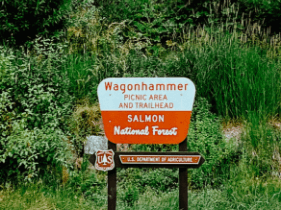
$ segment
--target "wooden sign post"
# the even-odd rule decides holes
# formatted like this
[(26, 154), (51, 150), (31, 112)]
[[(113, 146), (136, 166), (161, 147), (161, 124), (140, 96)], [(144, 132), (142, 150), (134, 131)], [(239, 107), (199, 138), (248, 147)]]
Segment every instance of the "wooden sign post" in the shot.
[[(90, 162), (95, 165), (97, 169), (108, 171), (108, 210), (116, 210), (116, 168), (140, 167), (167, 168), (179, 168), (179, 210), (188, 210), (187, 168), (198, 168), (205, 162), (204, 158), (197, 152), (187, 152), (187, 137), (191, 114), (195, 96), (195, 87), (191, 80), (184, 78), (107, 78), (100, 83), (98, 87), (98, 96), (105, 130), (105, 134), (108, 139), (108, 150), (97, 151), (97, 154), (90, 157)], [(116, 152), (116, 143), (123, 144), (179, 144), (179, 152)]]

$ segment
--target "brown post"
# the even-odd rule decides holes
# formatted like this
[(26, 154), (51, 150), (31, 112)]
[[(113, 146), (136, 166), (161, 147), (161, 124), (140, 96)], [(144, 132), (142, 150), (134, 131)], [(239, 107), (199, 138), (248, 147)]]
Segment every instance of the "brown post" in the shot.
[[(113, 168), (115, 169), (108, 171), (108, 210), (116, 210), (116, 187), (117, 189), (116, 182), (116, 167)], [(116, 150), (116, 144), (112, 143), (113, 142), (108, 141), (108, 149), (112, 149), (114, 152), (115, 154)]]
[[(116, 210), (116, 198), (117, 186), (116, 181), (117, 175), (116, 168), (144, 168), (142, 167), (149, 168), (179, 168), (179, 210), (188, 210), (188, 185), (187, 168), (199, 168), (206, 160), (197, 152), (187, 152), (187, 137), (183, 142), (179, 144), (179, 152), (116, 152), (116, 144), (108, 142), (108, 149), (112, 149), (115, 153), (114, 157), (115, 169), (108, 171), (108, 210)], [(151, 164), (146, 162), (141, 164), (135, 163), (129, 163), (128, 160), (133, 156), (135, 157), (140, 155), (143, 156), (156, 156), (160, 157), (167, 156), (188, 156), (192, 158), (191, 163), (189, 159), (189, 164), (183, 164), (177, 163), (173, 164), (164, 162), (159, 164)], [(93, 154), (89, 159), (92, 164), (95, 165), (97, 164), (96, 160), (97, 156)]]
[[(188, 208), (188, 191), (187, 172), (187, 168), (179, 168), (179, 209), (182, 210), (187, 210)], [(184, 141), (179, 144), (179, 151), (187, 151), (187, 137)]]

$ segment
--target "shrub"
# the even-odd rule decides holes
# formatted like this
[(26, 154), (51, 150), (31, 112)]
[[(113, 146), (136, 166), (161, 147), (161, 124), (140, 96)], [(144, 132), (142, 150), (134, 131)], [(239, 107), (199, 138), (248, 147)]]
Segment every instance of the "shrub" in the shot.
[(102, 135), (104, 134), (102, 121), (101, 118), (101, 112), (98, 105), (97, 104), (90, 106), (87, 101), (87, 103), (82, 105), (77, 105), (76, 109), (73, 114), (69, 121), (69, 129), (72, 135), (72, 143), (74, 146), (76, 154), (78, 157), (82, 157), (84, 153), (84, 147), (86, 139), (87, 136), (94, 135)]
[[(106, 0), (102, 0), (94, 3), (100, 11), (101, 16), (111, 23), (115, 22), (119, 23), (125, 20), (127, 27), (124, 28), (122, 35), (124, 36), (123, 41), (132, 40), (149, 40), (152, 44), (160, 43), (167, 46), (173, 41), (178, 42), (189, 41), (186, 37), (189, 27), (194, 28), (198, 26), (202, 26), (208, 28), (212, 26), (222, 26), (226, 29), (232, 31), (237, 30), (242, 31), (251, 36), (255, 30), (260, 36), (262, 31), (268, 30), (267, 35), (272, 34), (269, 29), (272, 28), (272, 32), (277, 34), (281, 30), (279, 21), (280, 15), (280, 1), (260, 0), (226, 0), (222, 1), (216, 0), (195, 0), (187, 2), (183, 0), (171, 1), (173, 0), (155, 0), (151, 1), (145, 0), (137, 0), (133, 1), (127, 0), (120, 0), (116, 1)], [(196, 36), (201, 36), (198, 32)]]
[[(11, 179), (16, 177), (31, 181), (35, 177), (42, 175), (44, 171), (49, 170), (49, 174), (55, 173), (57, 167), (62, 165), (66, 166), (69, 159), (69, 154), (71, 147), (67, 142), (67, 129), (63, 123), (70, 113), (72, 99), (64, 88), (68, 80), (63, 80), (59, 68), (64, 61), (60, 55), (61, 45), (54, 46), (50, 42), (43, 40), (45, 44), (44, 49), (35, 41), (34, 50), (26, 54), (1, 47), (2, 51), (0, 58), (0, 111), (1, 117), (0, 138), (1, 180)], [(31, 53), (35, 55), (30, 56)]]
[(78, 170), (71, 171), (70, 174), (68, 182), (66, 184), (66, 188), (68, 188), (83, 193), (85, 197), (92, 198), (94, 193), (98, 193), (103, 190), (106, 186), (107, 182), (106, 184), (105, 178), (106, 174), (103, 173), (95, 170), (89, 170), (89, 164), (88, 157), (84, 158), (81, 165), (81, 170), (77, 171)]
[(70, 10), (71, 0), (58, 0), (60, 1), (49, 0), (45, 1), (41, 0), (23, 0), (17, 1), (9, 0), (5, 0), (1, 2), (0, 11), (0, 26), (1, 24), (0, 32), (0, 38), (1, 42), (5, 42), (8, 40), (14, 44), (20, 45), (35, 38), (36, 35), (52, 35), (56, 34), (60, 30), (61, 30), (65, 23), (64, 18), (65, 14)]
[(209, 110), (210, 106), (206, 99), (202, 98), (197, 98), (193, 110), (192, 119), (190, 125), (187, 142), (188, 151), (198, 152), (204, 157), (205, 161), (203, 165), (198, 168), (193, 170), (191, 168), (191, 174), (188, 178), (191, 180), (191, 184), (193, 188), (198, 188), (209, 185), (216, 187), (220, 186), (224, 181), (230, 177), (230, 169), (231, 165), (236, 164), (241, 158), (241, 153), (235, 145), (226, 142), (222, 135), (220, 120), (213, 114)]
[[(170, 0), (166, 1), (160, 0), (155, 1), (141, 0), (132, 1), (128, 0), (121, 0), (114, 2), (107, 0), (103, 0), (95, 3), (95, 4), (100, 10), (101, 16), (107, 18), (108, 22), (121, 22), (124, 20), (128, 20), (128, 26), (124, 32), (124, 41), (128, 39), (136, 40), (141, 39), (149, 39), (149, 41), (155, 44), (160, 42), (164, 44), (173, 37), (174, 39), (178, 38), (179, 33), (183, 30), (184, 26), (188, 24), (196, 25), (204, 22), (208, 15), (208, 7), (205, 5), (211, 0), (190, 1), (189, 3), (181, 0), (175, 1)], [(194, 10), (198, 11), (196, 15), (194, 14)]]
[(121, 196), (121, 200), (125, 203), (126, 206), (132, 207), (137, 200), (138, 200), (139, 196), (138, 189), (134, 186), (133, 186), (130, 184), (128, 184), (126, 188), (125, 193), (121, 193), (124, 195)]
[(244, 18), (247, 19), (252, 19), (252, 22), (259, 22), (263, 21), (263, 28), (272, 28), (271, 33), (279, 33), (281, 29), (280, 21), (278, 21), (280, 17), (281, 7), (281, 2), (279, 1), (261, 0), (255, 1), (257, 0), (238, 0), (240, 6), (239, 19), (242, 18), (242, 13), (246, 14)]
[(63, 132), (57, 129), (55, 131), (49, 128), (29, 130), (24, 126), (24, 122), (22, 121), (13, 123), (13, 129), (12, 134), (5, 138), (1, 137), (0, 140), (0, 158), (1, 172), (0, 177), (1, 181), (14, 178), (18, 180), (22, 179), (30, 181), (40, 175), (44, 175), (45, 172), (54, 173), (53, 169), (60, 165), (68, 166), (67, 161), (69, 158), (69, 154), (67, 157), (67, 152), (70, 150), (66, 140), (67, 139)]

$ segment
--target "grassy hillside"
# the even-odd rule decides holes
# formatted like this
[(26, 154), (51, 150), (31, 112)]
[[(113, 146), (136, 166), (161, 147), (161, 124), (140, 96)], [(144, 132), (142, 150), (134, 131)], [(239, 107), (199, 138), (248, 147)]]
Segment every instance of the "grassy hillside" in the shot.
[[(97, 86), (105, 77), (189, 77), (196, 85), (196, 97), (188, 137), (188, 150), (200, 152), (207, 161), (198, 169), (189, 169), (189, 209), (278, 209), (281, 198), (280, 183), (281, 165), (280, 148), (280, 103), (281, 97), (280, 31), (270, 29), (278, 15), (278, 2), (241, 0), (233, 1), (173, 1), (120, 0), (114, 3), (105, 0), (100, 2), (86, 1), (72, 1), (73, 7), (65, 16), (67, 28), (56, 37), (39, 36), (21, 46), (14, 46), (4, 42), (0, 49), (0, 209), (105, 209), (107, 204), (107, 180), (106, 173), (93, 170), (89, 165), (88, 156), (84, 154), (83, 147), (87, 136), (104, 134), (97, 97)], [(118, 171), (118, 209), (178, 209), (178, 171), (167, 169), (150, 170), (128, 169)], [(137, 151), (178, 151), (178, 145), (131, 145), (128, 150)], [(231, 138), (225, 136), (226, 130), (235, 127), (239, 128), (239, 136)]]

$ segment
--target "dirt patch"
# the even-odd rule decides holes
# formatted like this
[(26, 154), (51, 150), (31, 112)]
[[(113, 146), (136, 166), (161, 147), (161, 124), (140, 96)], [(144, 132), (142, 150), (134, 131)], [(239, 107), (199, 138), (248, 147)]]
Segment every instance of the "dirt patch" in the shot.
[(234, 138), (238, 140), (240, 139), (242, 131), (243, 131), (243, 127), (242, 125), (239, 125), (235, 126), (229, 126), (224, 129), (223, 128), (223, 133), (226, 138), (227, 142), (228, 141), (232, 138)]

